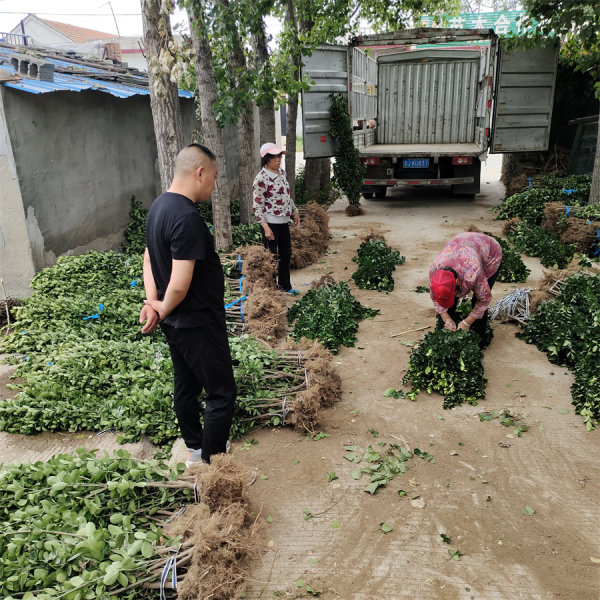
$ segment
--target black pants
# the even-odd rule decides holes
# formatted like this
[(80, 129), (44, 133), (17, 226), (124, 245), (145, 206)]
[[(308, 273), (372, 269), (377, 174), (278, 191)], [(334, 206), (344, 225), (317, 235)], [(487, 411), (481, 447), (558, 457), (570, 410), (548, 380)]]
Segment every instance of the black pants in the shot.
[[(485, 332), (488, 320), (488, 311), (486, 310), (483, 316), (475, 321), (472, 326), (471, 329), (483, 337)], [(448, 310), (448, 314), (457, 324), (460, 320), (456, 312), (458, 298), (455, 297), (453, 305)], [(501, 265), (499, 265), (497, 270), (491, 277), (487, 279), (488, 285), (491, 291), (497, 277)], [(478, 300), (474, 293), (472, 302), (473, 308)]]
[[(189, 449), (202, 449), (202, 458), (208, 463), (213, 454), (225, 452), (233, 416), (235, 399), (237, 391), (233, 373), (232, 362), (226, 329), (224, 323), (214, 323), (204, 326), (192, 328), (178, 328), (162, 323), (161, 328), (165, 335), (170, 349), (174, 370), (174, 407), (182, 437)], [(202, 390), (206, 391), (203, 429), (200, 421), (201, 407), (199, 399)]]
[(274, 254), (278, 263), (277, 282), (279, 287), (285, 291), (289, 291), (291, 288), (290, 274), (291, 244), (290, 229), (287, 223), (282, 224), (268, 223), (269, 226), (273, 232), (274, 236), (274, 240), (268, 240), (265, 236), (263, 231), (263, 245)]

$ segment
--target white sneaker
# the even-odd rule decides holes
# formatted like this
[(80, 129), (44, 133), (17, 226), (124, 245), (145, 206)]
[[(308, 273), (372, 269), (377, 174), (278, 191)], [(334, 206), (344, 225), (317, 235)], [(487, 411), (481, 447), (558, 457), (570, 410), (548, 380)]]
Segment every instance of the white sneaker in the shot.
[[(188, 457), (185, 464), (186, 464), (187, 469), (193, 465), (197, 465), (203, 462), (202, 457), (202, 449), (188, 449)], [(225, 452), (229, 454), (231, 445), (228, 439), (226, 443), (226, 448)]]

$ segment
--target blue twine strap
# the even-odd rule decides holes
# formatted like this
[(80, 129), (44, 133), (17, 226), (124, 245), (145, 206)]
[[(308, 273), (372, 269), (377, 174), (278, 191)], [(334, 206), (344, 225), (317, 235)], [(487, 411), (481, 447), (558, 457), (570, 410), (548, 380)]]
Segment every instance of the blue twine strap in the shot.
[(528, 187), (531, 188), (532, 186), (532, 178), (530, 177), (527, 178), (528, 183)]
[(136, 286), (138, 282), (137, 278), (136, 280), (133, 280), (130, 284), (131, 288), (137, 287)]
[(578, 191), (575, 189), (563, 189), (562, 192), (567, 194), (571, 194)]
[(565, 206), (565, 210), (566, 210), (567, 217), (570, 216), (570, 208), (569, 206)]
[(245, 276), (246, 275), (242, 275), (239, 279), (239, 291), (242, 292), (242, 280)]
[(241, 275), (242, 272), (242, 262), (240, 253), (238, 253), (238, 270)]
[(245, 295), (230, 303), (225, 305), (224, 308), (226, 309), (230, 308), (239, 302), (241, 303), (248, 297)]
[(595, 256), (599, 254), (600, 252), (600, 228), (597, 228), (597, 237), (599, 241), (598, 248), (594, 253), (593, 256)]
[(100, 315), (99, 313), (103, 310), (104, 306), (104, 304), (100, 303), (98, 306), (98, 312), (95, 314), (81, 318), (83, 319), (81, 320), (98, 319), (99, 319)]

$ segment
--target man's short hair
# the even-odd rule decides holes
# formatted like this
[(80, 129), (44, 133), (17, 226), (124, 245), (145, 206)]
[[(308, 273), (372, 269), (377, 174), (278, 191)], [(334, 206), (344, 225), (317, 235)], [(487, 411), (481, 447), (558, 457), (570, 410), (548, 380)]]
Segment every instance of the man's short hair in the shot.
[(209, 148), (201, 144), (196, 143), (192, 143), (183, 148), (178, 154), (175, 161), (175, 176), (182, 176), (193, 172), (199, 167), (207, 164), (207, 162), (216, 163), (216, 156)]

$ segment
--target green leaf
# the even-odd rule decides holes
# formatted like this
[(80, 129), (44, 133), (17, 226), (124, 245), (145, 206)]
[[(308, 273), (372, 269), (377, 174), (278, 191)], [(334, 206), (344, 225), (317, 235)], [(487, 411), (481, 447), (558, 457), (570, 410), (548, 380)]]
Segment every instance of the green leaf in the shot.
[(527, 516), (531, 516), (535, 514), (535, 511), (531, 506), (527, 505), (523, 507), (522, 514)]
[(392, 531), (392, 527), (382, 522), (380, 525), (381, 531), (385, 534), (386, 534)]
[(338, 479), (338, 478), (335, 472), (332, 471), (327, 474), (327, 478), (328, 482), (334, 481), (334, 480)]
[(440, 536), (443, 542), (450, 545), (451, 539), (448, 535), (444, 534), (440, 534)]
[(266, 519), (267, 522), (272, 523), (273, 521), (272, 517), (270, 516), (269, 515)]
[(340, 527), (340, 522), (335, 521), (330, 523), (330, 527), (333, 529), (336, 529)]

